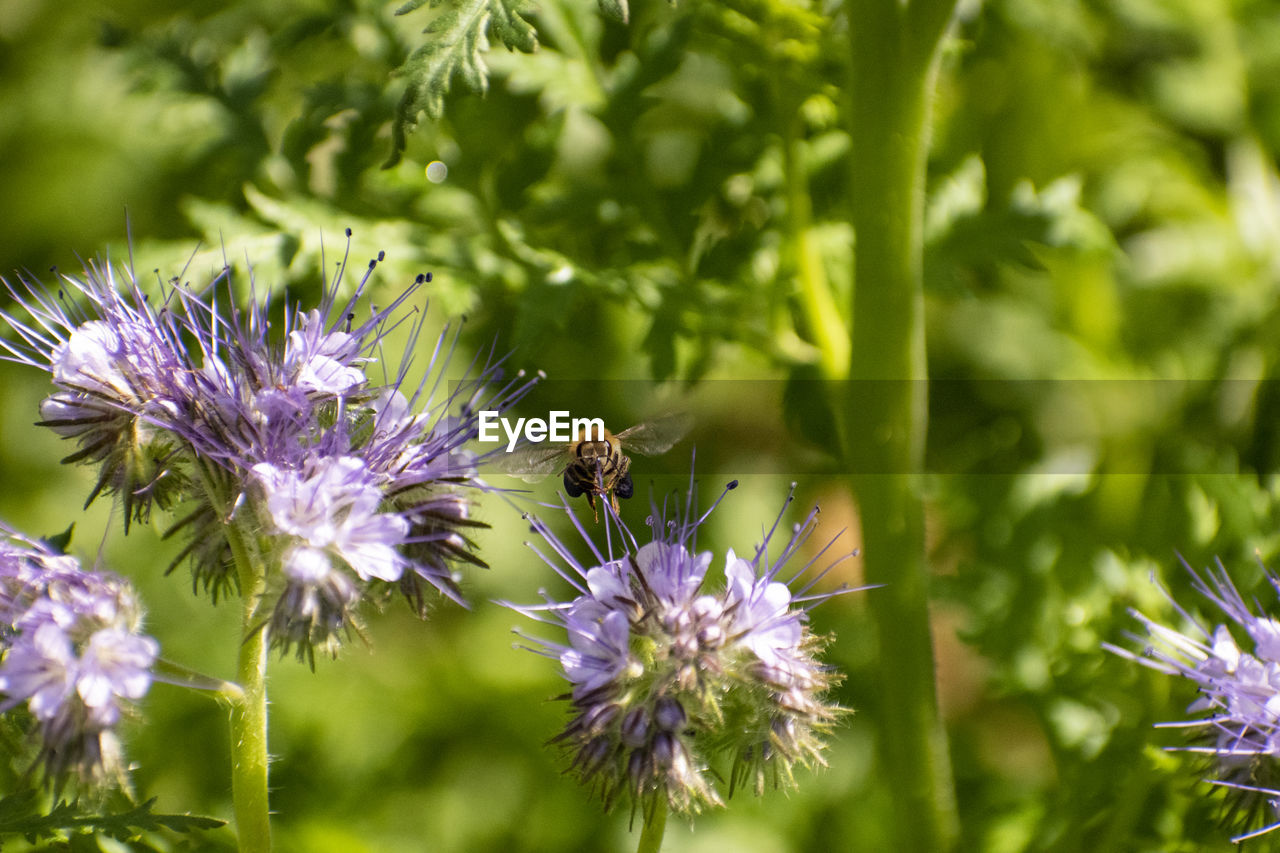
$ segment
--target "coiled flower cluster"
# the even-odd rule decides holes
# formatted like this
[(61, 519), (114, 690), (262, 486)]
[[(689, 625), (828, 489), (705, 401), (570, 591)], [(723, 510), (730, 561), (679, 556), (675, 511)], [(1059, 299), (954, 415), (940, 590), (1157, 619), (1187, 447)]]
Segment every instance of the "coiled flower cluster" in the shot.
[[(167, 534), (187, 537), (177, 561), (191, 563), (194, 586), (217, 596), (236, 591), (259, 600), (260, 624), (275, 648), (313, 661), (315, 650), (334, 654), (348, 631), (358, 627), (357, 604), (398, 590), (424, 616), (432, 589), (460, 602), (456, 563), (479, 564), (467, 532), (480, 524), (471, 517), (469, 491), (484, 487), (465, 444), (476, 435), (479, 408), (502, 410), (530, 388), (522, 374), (504, 383), (494, 360), (456, 382), (445, 379), (457, 335), (445, 328), (416, 384), (407, 375), (423, 329), (424, 313), (410, 302), (431, 277), (422, 276), (389, 305), (356, 322), (357, 310), (377, 261), (371, 261), (354, 294), (339, 301), (343, 268), (326, 284), (318, 308), (308, 311), (287, 305), (277, 314), (251, 283), (247, 307), (234, 309), (237, 287), (229, 266), (200, 294), (175, 281), (161, 288), (159, 303), (151, 301), (131, 275), (121, 285), (112, 267), (89, 265), (83, 278), (67, 277), (57, 296), (30, 282), (9, 291), (31, 316), (2, 315), (22, 340), (2, 343), (11, 360), (48, 369), (58, 389), (41, 405), (42, 423), (78, 446), (64, 461), (97, 465), (98, 477), (90, 496), (117, 495), (126, 523), (148, 521), (153, 507), (178, 511)], [(381, 363), (394, 331), (406, 341), (398, 367), (389, 369)]]
[[(1247, 830), (1233, 838), (1237, 843), (1280, 828), (1280, 621), (1264, 612), (1258, 613), (1245, 601), (1221, 563), (1202, 574), (1183, 563), (1196, 590), (1235, 625), (1235, 633), (1226, 621), (1213, 626), (1195, 619), (1174, 601), (1174, 606), (1187, 620), (1192, 628), (1188, 634), (1163, 625), (1135, 610), (1131, 613), (1142, 624), (1151, 643), (1139, 654), (1106, 643), (1111, 651), (1165, 673), (1180, 676), (1194, 683), (1201, 695), (1186, 709), (1196, 718), (1171, 725), (1194, 732), (1195, 744), (1170, 748), (1204, 756), (1210, 761), (1210, 782), (1228, 789), (1233, 821)], [(1280, 578), (1266, 572), (1271, 587), (1280, 595)]]
[[(535, 530), (550, 545), (554, 558), (538, 553), (578, 591), (570, 600), (510, 606), (538, 620), (563, 627), (567, 641), (533, 640), (544, 653), (557, 658), (570, 685), (571, 721), (554, 740), (568, 749), (573, 770), (610, 805), (626, 797), (649, 817), (656, 807), (690, 815), (722, 801), (743, 785), (760, 794), (767, 785), (794, 785), (794, 767), (822, 764), (823, 737), (844, 711), (826, 697), (840, 676), (817, 659), (824, 641), (812, 633), (806, 620), (809, 607), (847, 588), (811, 594), (821, 573), (797, 590), (791, 587), (808, 567), (785, 579), (782, 570), (813, 530), (817, 509), (795, 528), (781, 552), (772, 558), (767, 551), (782, 515), (749, 559), (729, 550), (725, 553), (723, 587), (707, 582), (714, 555), (696, 550), (696, 532), (707, 516), (693, 517), (693, 488), (685, 508), (669, 521), (656, 508), (649, 520), (652, 540), (641, 545), (622, 527), (623, 554), (603, 555), (592, 546), (594, 565), (582, 565), (540, 519), (531, 519)], [(724, 793), (717, 779), (729, 782)]]
[(0, 524), (0, 690), (4, 697), (0, 713), (25, 704), (35, 721), (41, 742), (41, 757), (50, 779), (60, 781), (71, 775), (88, 782), (122, 775), (124, 768), (116, 728), (132, 704), (146, 695), (152, 679), (151, 668), (158, 654), (157, 641), (141, 633), (142, 610), (128, 583), (110, 573), (85, 571), (74, 557), (58, 553), (46, 543), (31, 540)]

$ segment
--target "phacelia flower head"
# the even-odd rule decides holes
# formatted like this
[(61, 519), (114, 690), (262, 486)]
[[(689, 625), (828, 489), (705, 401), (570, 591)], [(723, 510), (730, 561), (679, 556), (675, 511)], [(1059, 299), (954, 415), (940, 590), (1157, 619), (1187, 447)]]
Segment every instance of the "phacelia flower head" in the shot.
[(59, 782), (72, 775), (84, 781), (99, 782), (123, 775), (124, 767), (115, 730), (131, 706), (148, 692), (159, 647), (154, 639), (141, 633), (141, 609), (130, 587), (121, 579), (108, 573), (84, 571), (74, 557), (59, 554), (46, 544), (25, 538), (0, 524), (0, 602), (4, 603), (0, 626), (0, 713), (25, 704), (37, 725), (41, 741), (41, 753), (49, 778)]
[(814, 561), (785, 577), (783, 571), (815, 527), (816, 507), (776, 555), (768, 553), (781, 515), (749, 558), (727, 551), (723, 559), (724, 585), (707, 581), (716, 556), (696, 549), (696, 531), (710, 513), (695, 517), (692, 486), (685, 506), (669, 517), (655, 507), (649, 521), (651, 540), (640, 545), (618, 521), (622, 554), (601, 554), (571, 512), (576, 527), (591, 549), (593, 559), (584, 566), (540, 519), (531, 522), (555, 556), (536, 550), (577, 592), (571, 599), (530, 606), (508, 605), (539, 621), (563, 628), (565, 641), (535, 639), (542, 652), (557, 659), (570, 686), (571, 721), (555, 739), (570, 753), (573, 770), (610, 805), (626, 797), (648, 817), (658, 803), (687, 815), (721, 803), (738, 787), (749, 786), (759, 795), (767, 785), (794, 785), (794, 766), (823, 765), (824, 736), (843, 712), (826, 694), (840, 677), (817, 658), (825, 640), (814, 635), (808, 624), (809, 607), (847, 589), (810, 593), (825, 571), (795, 587)]
[[(83, 278), (68, 277), (56, 298), (34, 283), (8, 289), (30, 318), (1, 314), (21, 340), (0, 343), (10, 359), (49, 370), (57, 389), (42, 405), (42, 423), (79, 444), (67, 461), (99, 465), (98, 493), (119, 495), (127, 520), (146, 521), (153, 505), (180, 513), (167, 534), (187, 537), (176, 563), (189, 561), (196, 586), (217, 596), (241, 590), (247, 572), (266, 574), (253, 580), (273, 647), (310, 659), (317, 647), (332, 653), (356, 623), (357, 604), (399, 591), (423, 615), (430, 589), (462, 602), (456, 571), (458, 563), (482, 564), (467, 533), (479, 525), (469, 508), (475, 491), (485, 488), (467, 444), (478, 435), (478, 411), (505, 409), (533, 384), (521, 373), (503, 382), (500, 358), (471, 365), (460, 379), (448, 379), (458, 332), (445, 328), (417, 380), (411, 380), (426, 314), (412, 303), (431, 277), (421, 276), (385, 307), (362, 308), (376, 259), (347, 298), (340, 298), (346, 261), (325, 286), (316, 309), (285, 305), (279, 312), (250, 279), (247, 303), (236, 308), (239, 289), (230, 266), (199, 292), (175, 280), (161, 286), (154, 300), (130, 277), (122, 289), (112, 269), (89, 265)], [(387, 352), (399, 353), (398, 364), (386, 365)]]
[[(1209, 762), (1210, 782), (1228, 789), (1233, 823), (1244, 830), (1232, 840), (1238, 842), (1280, 828), (1280, 621), (1245, 601), (1220, 562), (1202, 574), (1185, 565), (1195, 588), (1226, 620), (1199, 621), (1174, 601), (1174, 606), (1190, 627), (1184, 632), (1163, 625), (1134, 610), (1132, 615), (1142, 623), (1150, 643), (1141, 654), (1106, 644), (1111, 651), (1168, 674), (1181, 676), (1194, 683), (1201, 695), (1187, 708), (1193, 719), (1168, 725), (1187, 729), (1194, 733), (1194, 744), (1170, 748), (1205, 756)], [(1273, 589), (1280, 594), (1280, 579), (1268, 571), (1266, 575)]]
[(47, 368), (59, 390), (47, 397), (40, 406), (41, 422), (65, 438), (77, 441), (78, 449), (63, 461), (96, 464), (100, 474), (86, 504), (101, 494), (118, 495), (122, 501), (126, 531), (131, 520), (146, 521), (153, 503), (167, 508), (180, 485), (174, 470), (167, 464), (174, 442), (155, 426), (180, 414), (177, 404), (185, 394), (187, 362), (171, 318), (154, 310), (135, 288), (118, 291), (111, 268), (89, 266), (89, 286), (76, 282), (76, 289), (91, 294), (95, 311), (85, 314), (60, 291), (56, 298), (39, 289), (24, 294), (33, 320), (27, 324), (9, 315), (3, 315), (26, 345), (2, 344), (17, 360)]

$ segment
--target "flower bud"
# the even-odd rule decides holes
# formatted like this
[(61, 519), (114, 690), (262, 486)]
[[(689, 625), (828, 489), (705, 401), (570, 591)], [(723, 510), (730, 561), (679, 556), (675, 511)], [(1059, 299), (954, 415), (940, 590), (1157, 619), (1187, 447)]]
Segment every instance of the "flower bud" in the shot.
[(658, 699), (655, 705), (655, 721), (660, 728), (669, 732), (676, 732), (683, 728), (686, 722), (687, 718), (683, 708), (679, 701), (671, 697), (665, 696)]
[(629, 747), (640, 747), (647, 742), (649, 734), (649, 723), (647, 711), (642, 707), (636, 707), (629, 711), (623, 718), (621, 726), (621, 739), (623, 744)]

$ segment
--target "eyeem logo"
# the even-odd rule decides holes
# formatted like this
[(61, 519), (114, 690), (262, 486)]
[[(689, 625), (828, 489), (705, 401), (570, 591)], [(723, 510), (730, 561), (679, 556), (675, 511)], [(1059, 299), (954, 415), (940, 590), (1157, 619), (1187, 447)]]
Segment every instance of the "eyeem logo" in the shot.
[(482, 409), (479, 413), (479, 441), (489, 443), (502, 441), (498, 427), (507, 438), (506, 452), (513, 452), (521, 435), (530, 442), (537, 443), (548, 441), (565, 444), (582, 440), (603, 440), (605, 432), (604, 421), (600, 418), (570, 418), (568, 410), (552, 410), (547, 420), (539, 418), (517, 418), (513, 425), (511, 420), (500, 416), (500, 412)]

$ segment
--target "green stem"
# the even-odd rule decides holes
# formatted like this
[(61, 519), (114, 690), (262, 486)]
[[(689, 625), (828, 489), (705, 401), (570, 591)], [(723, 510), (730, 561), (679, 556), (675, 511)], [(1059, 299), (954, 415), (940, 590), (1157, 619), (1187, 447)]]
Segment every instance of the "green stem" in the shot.
[(796, 129), (798, 119), (792, 121), (786, 144), (785, 159), (788, 176), (789, 225), (795, 253), (796, 272), (799, 286), (801, 311), (819, 351), (822, 374), (826, 379), (842, 379), (846, 375), (850, 353), (849, 336), (832, 292), (812, 223), (812, 206), (808, 191), (808, 183), (799, 149), (801, 144)]
[(665, 798), (660, 796), (655, 799), (652, 813), (644, 823), (638, 847), (636, 853), (658, 853), (661, 847), (665, 831), (668, 809)]
[(271, 848), (268, 783), (268, 722), (266, 686), (267, 644), (266, 632), (260, 623), (259, 606), (265, 586), (265, 570), (261, 561), (252, 559), (237, 524), (233, 521), (227, 525), (228, 539), (239, 570), (243, 598), (241, 636), (237, 665), (237, 679), (244, 692), (243, 701), (232, 706), (231, 721), (232, 789), (239, 842), (239, 853), (268, 853)]
[(243, 624), (247, 633), (241, 644), (238, 659), (237, 676), (244, 693), (243, 701), (232, 706), (231, 722), (232, 787), (240, 853), (267, 853), (271, 848), (268, 788), (267, 711), (266, 678), (267, 647), (265, 631), (253, 628), (257, 610), (253, 598), (246, 598)]
[(183, 665), (163, 658), (159, 658), (154, 661), (152, 668), (153, 677), (158, 681), (195, 690), (210, 691), (218, 698), (229, 703), (236, 703), (242, 701), (244, 692), (239, 684), (208, 676)]
[(849, 0), (853, 76), (850, 130), (854, 144), (851, 188), (856, 251), (850, 384), (844, 408), (853, 488), (860, 512), (867, 582), (885, 585), (867, 597), (879, 638), (880, 761), (895, 809), (896, 850), (945, 851), (953, 849), (958, 831), (953, 784), (944, 730), (938, 708), (928, 608), (929, 575), (925, 559), (924, 512), (920, 494), (928, 413), (922, 266), (922, 226), (930, 99), (938, 63), (938, 52), (955, 0)]
[(213, 506), (223, 517), (228, 544), (237, 570), (242, 601), (242, 621), (237, 663), (237, 680), (242, 693), (231, 696), (230, 745), (232, 764), (232, 796), (239, 842), (239, 853), (269, 853), (271, 846), (268, 782), (268, 720), (266, 687), (267, 639), (258, 610), (266, 584), (266, 568), (259, 551), (247, 541), (239, 520), (226, 511), (227, 502), (216, 471), (201, 469), (202, 482)]

